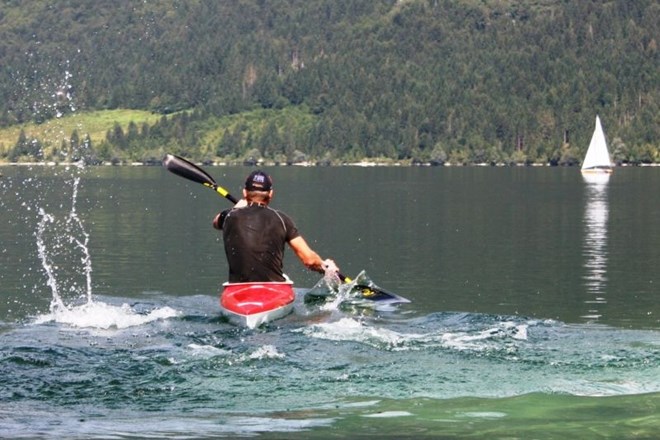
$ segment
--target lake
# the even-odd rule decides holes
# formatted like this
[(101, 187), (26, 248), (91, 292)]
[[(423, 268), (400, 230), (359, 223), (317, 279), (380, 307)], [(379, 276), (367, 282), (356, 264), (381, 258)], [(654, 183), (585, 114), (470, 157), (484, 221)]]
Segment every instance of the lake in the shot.
[[(291, 215), (310, 245), (324, 257), (332, 257), (347, 276), (365, 271), (378, 286), (407, 297), (413, 302), (388, 309), (309, 305), (302, 298), (321, 276), (302, 267), (289, 250), (284, 263), (299, 296), (293, 315), (255, 330), (236, 328), (219, 315), (217, 295), (227, 273), (221, 237), (211, 226), (212, 217), (230, 204), (212, 191), (155, 167), (0, 166), (0, 331), (0, 438), (207, 438), (247, 436), (262, 438), (567, 438), (655, 438), (660, 430), (660, 270), (660, 170), (652, 168), (617, 168), (607, 183), (586, 182), (576, 168), (408, 167), (270, 167), (276, 193), (272, 206)], [(206, 170), (237, 196), (249, 167), (211, 167)]]

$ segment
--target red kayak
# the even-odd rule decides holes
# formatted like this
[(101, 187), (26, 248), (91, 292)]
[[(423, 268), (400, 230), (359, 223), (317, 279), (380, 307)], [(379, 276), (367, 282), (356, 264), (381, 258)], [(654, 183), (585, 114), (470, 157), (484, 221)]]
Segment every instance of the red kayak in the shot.
[(237, 283), (223, 283), (224, 288), (220, 298), (221, 312), (228, 317), (231, 321), (249, 328), (255, 328), (262, 324), (285, 316), (293, 311), (293, 303), (295, 299), (295, 294), (292, 281), (285, 282), (259, 282)]

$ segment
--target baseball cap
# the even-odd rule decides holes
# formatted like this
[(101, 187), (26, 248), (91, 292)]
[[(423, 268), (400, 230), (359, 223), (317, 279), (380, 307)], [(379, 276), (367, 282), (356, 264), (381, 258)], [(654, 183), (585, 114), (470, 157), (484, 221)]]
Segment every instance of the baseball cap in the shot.
[(251, 172), (247, 178), (245, 184), (245, 190), (262, 191), (270, 191), (272, 188), (272, 180), (269, 175), (259, 170)]

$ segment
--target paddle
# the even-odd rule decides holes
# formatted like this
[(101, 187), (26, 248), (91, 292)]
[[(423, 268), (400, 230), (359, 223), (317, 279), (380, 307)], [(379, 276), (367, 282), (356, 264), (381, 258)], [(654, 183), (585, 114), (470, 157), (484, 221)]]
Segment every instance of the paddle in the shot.
[[(370, 284), (356, 284), (355, 288), (359, 290), (363, 298), (374, 301), (389, 301), (389, 303), (410, 303), (411, 301), (399, 295), (384, 290), (372, 283)], [(337, 271), (337, 275), (342, 282), (347, 283), (353, 282), (352, 280)]]
[(235, 204), (239, 201), (234, 197), (225, 189), (217, 184), (214, 178), (194, 164), (178, 156), (170, 154), (167, 154), (162, 162), (164, 167), (173, 173), (187, 179), (201, 184), (212, 189)]
[[(225, 189), (217, 184), (214, 178), (196, 165), (183, 158), (168, 153), (162, 161), (164, 167), (169, 171), (179, 176), (200, 184), (212, 189), (225, 198), (235, 204), (239, 201), (234, 197)], [(363, 298), (376, 301), (390, 300), (394, 302), (411, 302), (400, 296), (390, 292), (385, 291), (374, 285), (359, 284), (354, 286), (361, 291)], [(337, 273), (339, 279), (345, 283), (350, 283), (351, 279), (338, 272)]]

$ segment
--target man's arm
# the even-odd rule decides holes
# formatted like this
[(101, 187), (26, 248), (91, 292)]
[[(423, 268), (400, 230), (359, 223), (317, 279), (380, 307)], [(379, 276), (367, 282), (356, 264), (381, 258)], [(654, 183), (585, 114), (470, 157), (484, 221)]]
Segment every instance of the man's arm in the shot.
[(289, 244), (303, 264), (311, 270), (322, 273), (324, 272), (323, 265), (323, 261), (319, 255), (313, 250), (309, 246), (302, 236), (298, 236), (288, 242)]

